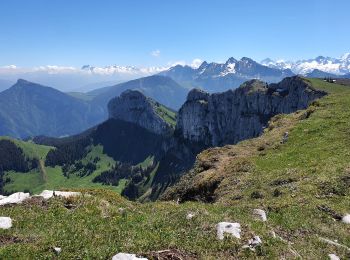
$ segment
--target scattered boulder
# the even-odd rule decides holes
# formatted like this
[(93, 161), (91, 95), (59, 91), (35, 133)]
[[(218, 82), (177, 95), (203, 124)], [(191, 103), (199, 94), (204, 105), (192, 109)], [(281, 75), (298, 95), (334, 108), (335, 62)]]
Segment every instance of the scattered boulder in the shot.
[(22, 203), (22, 202), (30, 197), (30, 194), (28, 193), (19, 192), (9, 195), (9, 196), (2, 199), (0, 199), (0, 205), (15, 204), (17, 204)]
[(265, 211), (261, 209), (254, 209), (253, 212), (254, 216), (258, 218), (260, 220), (264, 222), (267, 221), (267, 215)]
[(60, 254), (62, 250), (60, 247), (54, 247), (54, 250), (56, 254)]
[(149, 260), (146, 258), (138, 257), (134, 254), (123, 253), (119, 253), (115, 255), (112, 258), (112, 260), (138, 260), (136, 259), (143, 260)]
[(241, 226), (239, 223), (221, 222), (219, 223), (218, 223), (216, 227), (217, 229), (217, 235), (218, 239), (223, 240), (224, 238), (224, 233), (228, 233), (232, 235), (233, 237), (241, 239), (240, 238)]
[(253, 251), (255, 251), (255, 247), (256, 247), (262, 244), (262, 242), (259, 236), (254, 236), (253, 238), (248, 240), (248, 244), (243, 246), (243, 248), (248, 248)]
[(195, 215), (194, 213), (188, 213), (186, 217), (187, 220), (191, 220)]
[(8, 229), (12, 227), (12, 219), (9, 217), (0, 217), (0, 229)]
[(348, 224), (350, 224), (350, 214), (346, 214), (346, 215), (342, 217), (342, 222)]
[(340, 260), (340, 258), (335, 254), (328, 254), (330, 260)]
[(282, 139), (281, 144), (283, 144), (287, 142), (289, 137), (289, 132), (285, 132), (283, 135)]

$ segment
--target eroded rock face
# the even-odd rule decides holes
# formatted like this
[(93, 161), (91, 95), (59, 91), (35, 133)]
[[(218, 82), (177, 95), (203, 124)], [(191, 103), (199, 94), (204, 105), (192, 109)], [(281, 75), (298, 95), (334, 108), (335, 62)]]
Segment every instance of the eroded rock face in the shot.
[(180, 110), (178, 116), (176, 130), (183, 138), (193, 142), (202, 143), (207, 146), (219, 146), (227, 144), (234, 144), (242, 140), (255, 137), (261, 134), (268, 121), (272, 116), (283, 113), (291, 113), (301, 109), (305, 109), (312, 101), (325, 95), (325, 92), (315, 90), (301, 78), (296, 76), (287, 78), (277, 84), (272, 84), (268, 85), (258, 80), (252, 80), (245, 83), (237, 89), (228, 91), (221, 93), (209, 94), (197, 89), (192, 90), (188, 95), (187, 100)]
[(156, 107), (160, 105), (153, 100), (145, 96), (140, 92), (136, 90), (127, 90), (118, 97), (113, 98), (108, 104), (109, 117), (129, 122), (134, 123), (154, 133), (162, 135), (167, 135), (172, 132), (171, 126), (162, 119), (156, 112)]

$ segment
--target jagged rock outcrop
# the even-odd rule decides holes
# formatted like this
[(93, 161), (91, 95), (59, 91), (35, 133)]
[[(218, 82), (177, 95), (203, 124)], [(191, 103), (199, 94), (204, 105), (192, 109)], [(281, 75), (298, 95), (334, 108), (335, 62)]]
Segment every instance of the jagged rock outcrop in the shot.
[(184, 138), (192, 142), (202, 143), (206, 146), (219, 146), (227, 144), (234, 144), (240, 141), (257, 136), (261, 134), (269, 119), (276, 114), (288, 113), (307, 108), (312, 101), (325, 95), (327, 93), (316, 90), (302, 78), (296, 76), (286, 78), (279, 83), (269, 85), (258, 80), (252, 80), (244, 83), (237, 90), (231, 90), (221, 93), (209, 94), (201, 90), (197, 89), (192, 90), (188, 95), (187, 100), (180, 110), (178, 114), (176, 129), (177, 133)]
[(148, 130), (153, 133), (161, 135), (169, 135), (173, 130), (170, 124), (167, 123), (157, 112), (157, 107), (162, 106), (152, 99), (145, 96), (139, 91), (135, 90), (128, 90), (123, 92), (120, 96), (113, 98), (108, 104), (109, 118), (112, 118), (121, 120), (136, 124)]

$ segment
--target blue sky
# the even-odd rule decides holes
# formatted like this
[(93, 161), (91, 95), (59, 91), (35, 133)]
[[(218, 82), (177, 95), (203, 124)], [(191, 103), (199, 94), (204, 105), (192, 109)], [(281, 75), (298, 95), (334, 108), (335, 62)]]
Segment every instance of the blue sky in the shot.
[(34, 66), (51, 64), (63, 66), (80, 66), (86, 64), (101, 66), (110, 64), (144, 66), (160, 66), (179, 61), (189, 62), (196, 58), (211, 61), (223, 61), (232, 56), (237, 58), (247, 56), (259, 61), (265, 57), (290, 59), (311, 58), (321, 55), (337, 57), (346, 52), (350, 52), (350, 23), (349, 19), (350, 1), (346, 0), (275, 0), (257, 1), (209, 0), (202, 1), (190, 0), (175, 0), (171, 1), (159, 0), (127, 0), (123, 1), (85, 0), (30, 0), (1, 0), (0, 5), (0, 65)]

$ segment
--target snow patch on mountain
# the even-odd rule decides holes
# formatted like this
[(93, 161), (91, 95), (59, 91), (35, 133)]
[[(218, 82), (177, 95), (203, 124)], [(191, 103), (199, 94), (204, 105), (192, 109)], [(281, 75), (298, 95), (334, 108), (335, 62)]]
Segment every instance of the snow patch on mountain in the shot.
[(287, 68), (291, 69), (294, 73), (304, 75), (311, 72), (316, 69), (325, 72), (340, 75), (350, 73), (350, 53), (346, 53), (339, 58), (319, 56), (313, 59), (293, 61), (288, 61), (278, 60), (276, 61), (269, 58), (262, 60), (260, 63), (271, 68), (283, 69), (287, 69)]

